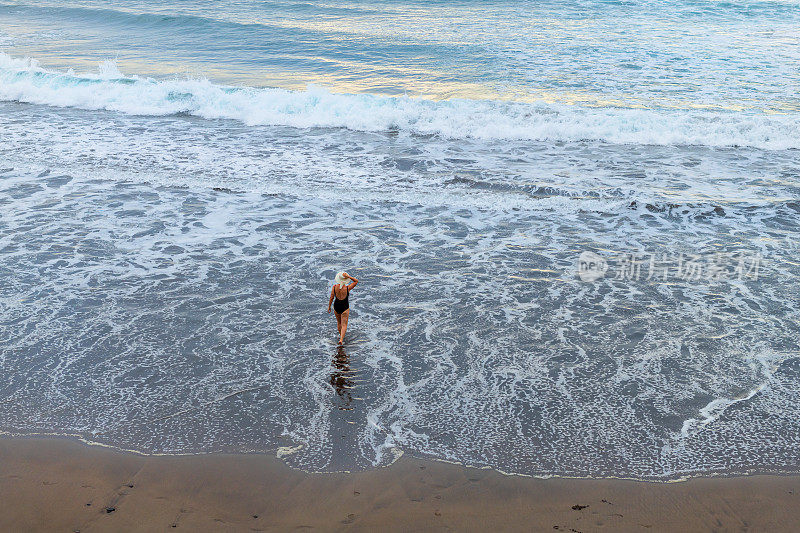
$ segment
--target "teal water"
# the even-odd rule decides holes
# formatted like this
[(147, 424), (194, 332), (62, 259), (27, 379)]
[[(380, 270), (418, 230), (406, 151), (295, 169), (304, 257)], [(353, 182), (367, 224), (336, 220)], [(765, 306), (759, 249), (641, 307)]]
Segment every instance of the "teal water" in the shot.
[[(394, 0), (378, 2), (8, 2), (0, 4), (0, 373), (0, 431), (69, 434), (123, 448), (160, 453), (292, 451), (282, 457), (295, 467), (325, 472), (381, 466), (406, 453), (534, 475), (615, 476), (661, 479), (720, 473), (798, 472), (800, 347), (798, 339), (800, 192), (800, 4), (754, 1), (413, 2)], [(347, 347), (336, 348), (334, 320), (324, 312), (332, 276), (342, 268), (359, 277)], [(591, 281), (578, 270), (583, 252), (596, 253), (610, 269)]]

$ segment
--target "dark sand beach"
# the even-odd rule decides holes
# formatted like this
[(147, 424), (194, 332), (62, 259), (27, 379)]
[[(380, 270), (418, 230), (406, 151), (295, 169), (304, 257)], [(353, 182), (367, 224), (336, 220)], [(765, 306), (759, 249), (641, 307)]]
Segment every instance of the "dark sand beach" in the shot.
[(373, 531), (483, 530), (638, 531), (790, 531), (800, 528), (800, 476), (765, 476), (696, 479), (675, 483), (574, 479), (533, 479), (403, 456), (390, 467), (348, 474), (309, 474), (289, 468), (272, 455), (245, 455), (144, 456), (85, 444), (70, 439), (8, 438), (0, 440), (0, 531), (160, 531), (176, 529), (195, 531), (284, 531), (298, 529)]

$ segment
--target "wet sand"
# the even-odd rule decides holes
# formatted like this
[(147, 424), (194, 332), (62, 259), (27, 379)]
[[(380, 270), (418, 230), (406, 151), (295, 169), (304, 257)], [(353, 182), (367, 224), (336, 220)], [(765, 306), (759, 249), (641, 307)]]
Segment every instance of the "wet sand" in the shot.
[(404, 456), (390, 467), (351, 474), (309, 474), (291, 469), (272, 455), (142, 456), (65, 439), (0, 438), (0, 531), (171, 531), (176, 528), (193, 531), (281, 531), (300, 529), (371, 531), (376, 529), (402, 531), (452, 530), (647, 531), (787, 531), (800, 529), (800, 476), (758, 476), (693, 480), (669, 484), (614, 480), (533, 479)]

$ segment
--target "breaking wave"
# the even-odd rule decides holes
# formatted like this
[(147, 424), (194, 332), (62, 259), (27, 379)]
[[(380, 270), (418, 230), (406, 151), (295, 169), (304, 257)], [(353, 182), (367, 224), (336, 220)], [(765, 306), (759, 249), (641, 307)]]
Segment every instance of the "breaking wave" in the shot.
[(32, 58), (15, 58), (0, 52), (0, 100), (6, 101), (119, 112), (133, 115), (158, 116), (184, 114), (203, 118), (236, 120), (249, 125), (266, 125), (302, 128), (345, 128), (358, 131), (405, 133), (417, 135), (433, 135), (451, 139), (520, 140), (561, 142), (596, 141), (618, 144), (661, 145), (741, 146), (779, 150), (800, 148), (800, 122), (795, 114), (783, 115), (683, 109), (639, 109), (615, 107), (599, 108), (541, 102), (520, 102), (458, 99), (438, 100), (365, 94), (338, 94), (321, 87), (311, 86), (302, 91), (270, 88), (223, 86), (204, 79), (158, 79), (123, 75), (112, 61), (105, 61), (96, 73), (79, 73), (72, 70), (59, 71), (43, 68)]

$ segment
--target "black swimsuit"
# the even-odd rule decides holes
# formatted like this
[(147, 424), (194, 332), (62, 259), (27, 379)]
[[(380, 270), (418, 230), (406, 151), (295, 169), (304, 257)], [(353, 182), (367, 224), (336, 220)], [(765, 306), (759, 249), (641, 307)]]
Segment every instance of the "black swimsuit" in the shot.
[(347, 294), (345, 298), (340, 300), (336, 295), (335, 289), (334, 291), (334, 295), (335, 301), (334, 299), (333, 307), (336, 313), (340, 314), (349, 309), (349, 287), (347, 290)]

